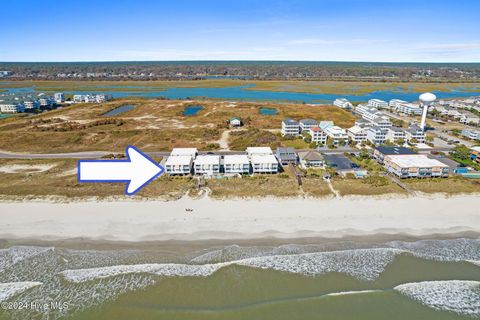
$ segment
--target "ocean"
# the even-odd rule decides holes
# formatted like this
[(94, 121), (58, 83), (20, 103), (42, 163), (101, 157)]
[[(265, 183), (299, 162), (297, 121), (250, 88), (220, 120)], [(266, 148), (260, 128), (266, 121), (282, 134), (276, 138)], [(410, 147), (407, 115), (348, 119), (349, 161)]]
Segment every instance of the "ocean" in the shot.
[(68, 246), (13, 246), (0, 249), (0, 319), (273, 319), (480, 319), (480, 239), (461, 238), (445, 240), (391, 241), (380, 243), (367, 243), (352, 241), (323, 242), (307, 244), (268, 244), (212, 246), (186, 242), (142, 245), (126, 248), (120, 246), (90, 243), (79, 250)]

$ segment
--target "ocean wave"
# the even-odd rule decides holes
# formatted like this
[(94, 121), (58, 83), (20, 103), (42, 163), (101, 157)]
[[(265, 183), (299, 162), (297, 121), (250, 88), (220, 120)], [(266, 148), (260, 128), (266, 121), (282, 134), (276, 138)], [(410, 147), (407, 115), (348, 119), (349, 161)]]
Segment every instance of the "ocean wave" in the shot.
[(450, 311), (459, 314), (480, 317), (480, 281), (475, 281), (447, 280), (449, 281), (427, 281), (402, 284), (393, 289), (413, 299), (418, 301), (427, 306), (437, 310)]
[(438, 240), (421, 240), (413, 242), (398, 241), (394, 241), (387, 243), (387, 246), (398, 249), (407, 251), (420, 258), (429, 259), (439, 261), (480, 261), (480, 239), (468, 239), (462, 238), (460, 239)]
[(393, 249), (358, 249), (356, 250), (349, 250), (288, 255), (278, 255), (250, 258), (220, 263), (199, 265), (165, 263), (167, 264), (153, 264), (119, 265), (106, 267), (64, 270), (60, 273), (68, 280), (76, 283), (134, 273), (146, 273), (161, 276), (209, 276), (221, 268), (230, 265), (238, 265), (264, 269), (270, 269), (307, 275), (318, 275), (330, 272), (342, 272), (363, 280), (375, 280), (385, 268), (401, 250)]
[(8, 248), (4, 249), (0, 249), (0, 272), (7, 268), (13, 265), (25, 260), (54, 249), (53, 247), (24, 246), (15, 246)]
[(16, 282), (4, 283), (0, 283), (0, 302), (6, 301), (7, 300), (14, 296), (32, 288), (43, 284), (40, 282), (24, 281), (26, 282)]

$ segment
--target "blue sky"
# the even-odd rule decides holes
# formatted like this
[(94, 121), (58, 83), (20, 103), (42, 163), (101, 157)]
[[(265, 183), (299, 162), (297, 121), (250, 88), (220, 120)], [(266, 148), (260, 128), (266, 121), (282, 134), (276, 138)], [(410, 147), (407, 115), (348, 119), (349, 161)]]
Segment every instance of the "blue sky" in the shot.
[(236, 0), (178, 0), (162, 1), (128, 0), (105, 1), (77, 0), (68, 1), (57, 0), (3, 1), (0, 5), (0, 61), (101, 61), (154, 60), (278, 60), (367, 61), (480, 62), (480, 1), (472, 0), (438, 1), (426, 0), (289, 0)]

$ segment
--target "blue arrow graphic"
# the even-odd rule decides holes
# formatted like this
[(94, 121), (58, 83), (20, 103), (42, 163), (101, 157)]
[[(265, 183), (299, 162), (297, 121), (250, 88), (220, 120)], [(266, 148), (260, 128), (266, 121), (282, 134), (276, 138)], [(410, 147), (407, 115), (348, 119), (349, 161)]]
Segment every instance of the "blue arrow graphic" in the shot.
[(125, 193), (127, 195), (133, 195), (165, 171), (164, 168), (149, 157), (133, 146), (127, 146), (126, 150), (127, 160), (78, 160), (78, 182), (127, 182)]

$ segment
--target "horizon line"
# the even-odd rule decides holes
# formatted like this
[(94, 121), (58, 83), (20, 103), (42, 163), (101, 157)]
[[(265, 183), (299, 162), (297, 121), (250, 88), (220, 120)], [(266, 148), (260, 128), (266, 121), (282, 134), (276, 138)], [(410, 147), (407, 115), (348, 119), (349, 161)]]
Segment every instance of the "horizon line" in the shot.
[(45, 61), (0, 61), (0, 64), (7, 63), (122, 63), (145, 62), (294, 62), (313, 63), (311, 62), (320, 63), (376, 63), (399, 64), (415, 64), (419, 63), (424, 64), (480, 64), (480, 61), (463, 61), (459, 62), (447, 61), (436, 62), (414, 61), (373, 61), (351, 60), (274, 60), (276, 59), (270, 60), (263, 59), (255, 60), (243, 60), (227, 59), (205, 60), (201, 59), (195, 60), (192, 60), (85, 60)]

